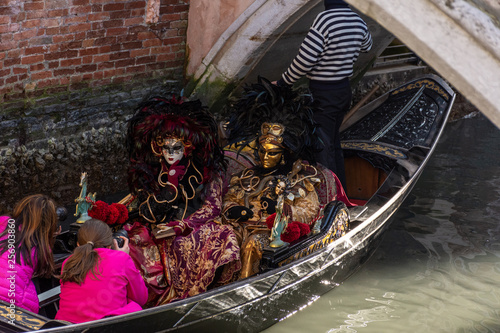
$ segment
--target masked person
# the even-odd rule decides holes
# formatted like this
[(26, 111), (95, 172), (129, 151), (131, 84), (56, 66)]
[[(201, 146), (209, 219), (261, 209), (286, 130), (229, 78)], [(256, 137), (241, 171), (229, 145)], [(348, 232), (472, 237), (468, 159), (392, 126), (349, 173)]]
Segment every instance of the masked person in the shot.
[(130, 159), (129, 174), (129, 187), (135, 198), (132, 202), (134, 223), (126, 226), (130, 240), (130, 254), (138, 266), (149, 287), (150, 295), (148, 305), (162, 304), (192, 296), (207, 290), (211, 285), (222, 284), (232, 280), (234, 273), (240, 269), (239, 252), (236, 236), (230, 227), (214, 223), (213, 219), (219, 215), (221, 210), (222, 188), (221, 176), (225, 168), (222, 150), (217, 143), (217, 127), (211, 114), (197, 101), (179, 101), (156, 96), (140, 106), (135, 116), (130, 120), (127, 138), (127, 145)]
[[(315, 165), (314, 153), (319, 145), (314, 133), (316, 126), (312, 120), (311, 97), (307, 95), (300, 95), (287, 88), (273, 85), (266, 79), (260, 77), (258, 83), (247, 88), (232, 110), (232, 115), (227, 126), (230, 130), (229, 141), (235, 150), (253, 149), (255, 153), (255, 165), (237, 172), (230, 178), (228, 190), (223, 199), (223, 218), (237, 230), (241, 245), (242, 267), (239, 278), (245, 278), (258, 272), (263, 249), (267, 246), (279, 246), (294, 241), (307, 234), (318, 216), (323, 204), (335, 198), (336, 190), (334, 178), (326, 176), (332, 173), (320, 165)], [(321, 180), (324, 184), (320, 199), (318, 186)]]

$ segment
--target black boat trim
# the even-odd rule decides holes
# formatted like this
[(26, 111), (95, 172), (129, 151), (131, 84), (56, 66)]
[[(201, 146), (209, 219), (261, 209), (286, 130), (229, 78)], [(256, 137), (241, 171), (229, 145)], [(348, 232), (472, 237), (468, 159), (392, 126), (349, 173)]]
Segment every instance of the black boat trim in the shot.
[(372, 141), (377, 141), (378, 139), (382, 137), (400, 121), (403, 116), (409, 111), (418, 100), (423, 93), (423, 92), (426, 87), (424, 84), (411, 99), (396, 116), (377, 133), (369, 140)]

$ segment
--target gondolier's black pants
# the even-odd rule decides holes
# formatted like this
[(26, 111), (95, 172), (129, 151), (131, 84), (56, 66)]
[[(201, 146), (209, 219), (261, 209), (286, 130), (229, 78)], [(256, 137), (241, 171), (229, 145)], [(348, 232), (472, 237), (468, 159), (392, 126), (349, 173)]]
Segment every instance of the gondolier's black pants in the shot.
[(324, 144), (324, 149), (316, 155), (317, 161), (334, 172), (340, 180), (344, 188), (346, 187), (346, 181), (344, 159), (341, 147), (340, 136), (339, 130), (345, 115), (350, 108), (352, 93), (348, 78), (336, 83), (328, 83), (321, 81), (315, 81), (311, 80), (309, 86), (313, 96), (320, 109), (315, 111), (314, 115), (314, 119), (319, 125), (319, 135)]

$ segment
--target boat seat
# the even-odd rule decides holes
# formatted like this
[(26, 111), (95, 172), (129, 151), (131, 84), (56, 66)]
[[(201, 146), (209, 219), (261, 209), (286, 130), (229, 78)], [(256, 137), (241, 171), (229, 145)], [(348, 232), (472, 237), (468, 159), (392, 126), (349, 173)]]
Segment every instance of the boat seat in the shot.
[(67, 326), (73, 324), (70, 322), (59, 320), (50, 320), (40, 327), (40, 330), (53, 328)]
[(316, 190), (318, 195), (319, 202), (321, 206), (326, 206), (330, 202), (336, 199), (337, 195), (337, 186), (335, 177), (332, 171), (320, 164), (316, 164), (316, 168), (318, 171), (318, 177), (321, 181), (319, 185)]
[(40, 307), (44, 307), (45, 306), (53, 303), (59, 300), (60, 290), (60, 286), (57, 286), (38, 295), (39, 303)]

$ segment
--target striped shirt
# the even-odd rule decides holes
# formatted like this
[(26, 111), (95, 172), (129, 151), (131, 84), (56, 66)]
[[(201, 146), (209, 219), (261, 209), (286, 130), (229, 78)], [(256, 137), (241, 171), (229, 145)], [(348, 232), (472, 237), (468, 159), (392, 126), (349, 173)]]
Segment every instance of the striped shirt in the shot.
[(287, 70), (281, 77), (286, 84), (291, 85), (305, 75), (311, 80), (334, 82), (353, 76), (353, 66), (358, 57), (360, 52), (368, 52), (372, 46), (372, 37), (365, 22), (354, 12), (349, 8), (336, 8), (321, 12), (316, 18), (308, 33), (300, 47), (299, 52)]

